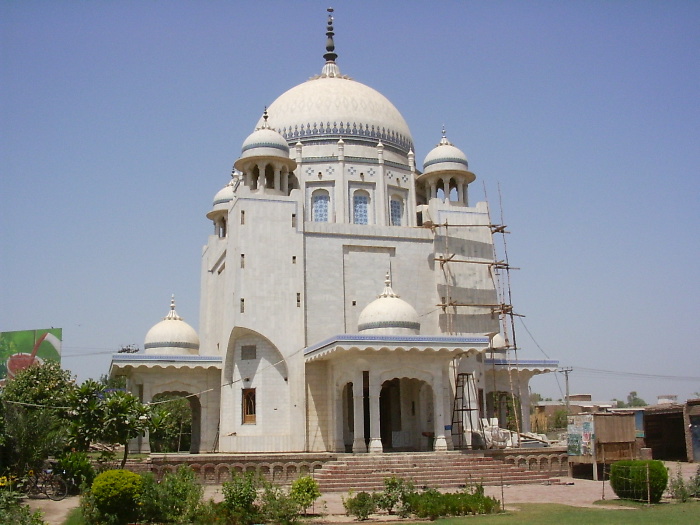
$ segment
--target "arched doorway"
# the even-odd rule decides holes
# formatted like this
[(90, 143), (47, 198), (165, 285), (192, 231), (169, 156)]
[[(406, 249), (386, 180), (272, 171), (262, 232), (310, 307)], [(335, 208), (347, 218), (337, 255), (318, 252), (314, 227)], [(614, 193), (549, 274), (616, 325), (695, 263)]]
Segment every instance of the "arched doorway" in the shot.
[(151, 452), (182, 452), (199, 453), (201, 434), (201, 404), (198, 397), (187, 392), (181, 391), (166, 391), (154, 395), (151, 402), (156, 417), (159, 421), (158, 428), (150, 433), (149, 437)]
[(388, 379), (382, 383), (379, 402), (380, 422), (380, 433), (384, 452), (401, 451), (423, 451), (431, 449), (434, 429), (433, 408), (433, 389), (427, 382), (416, 378), (403, 377)]

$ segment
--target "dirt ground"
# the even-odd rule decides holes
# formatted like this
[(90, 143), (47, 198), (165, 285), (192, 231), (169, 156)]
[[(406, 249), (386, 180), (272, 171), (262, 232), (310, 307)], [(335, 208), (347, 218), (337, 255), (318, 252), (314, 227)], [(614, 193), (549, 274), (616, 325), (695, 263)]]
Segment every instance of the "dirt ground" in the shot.
[[(608, 482), (597, 481), (575, 478), (562, 477), (559, 484), (507, 485), (503, 487), (485, 487), (486, 493), (504, 502), (507, 509), (518, 503), (557, 503), (581, 507), (591, 507), (594, 502), (602, 499), (609, 500), (617, 499)], [(322, 494), (313, 509), (313, 513), (321, 515), (313, 521), (319, 523), (353, 523), (352, 518), (346, 516), (341, 500), (348, 494), (334, 493)], [(26, 500), (31, 508), (41, 510), (47, 523), (51, 525), (62, 525), (70, 511), (79, 505), (79, 497), (73, 496), (58, 502), (40, 498)], [(216, 502), (222, 500), (221, 485), (206, 485), (205, 490), (205, 499), (213, 498)], [(698, 463), (680, 463), (684, 478), (688, 479), (695, 475)], [(395, 517), (381, 515), (364, 523), (378, 523), (396, 521)], [(678, 463), (666, 462), (667, 466), (670, 470), (669, 477), (675, 475)]]

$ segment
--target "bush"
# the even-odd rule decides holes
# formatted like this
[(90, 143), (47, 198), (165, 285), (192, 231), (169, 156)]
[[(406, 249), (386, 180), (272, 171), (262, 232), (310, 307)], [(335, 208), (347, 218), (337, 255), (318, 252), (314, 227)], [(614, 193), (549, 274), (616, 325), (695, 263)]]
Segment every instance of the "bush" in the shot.
[(299, 505), (292, 495), (287, 493), (279, 487), (268, 482), (264, 482), (264, 490), (261, 496), (260, 516), (264, 522), (282, 525), (292, 525), (298, 523), (299, 519)]
[(692, 496), (700, 498), (700, 466), (698, 466), (695, 476), (690, 480), (689, 486), (689, 490)]
[(668, 479), (668, 472), (662, 462), (657, 460), (626, 460), (613, 463), (611, 467), (610, 478), (610, 484), (616, 495), (622, 499), (628, 499), (646, 501), (653, 503), (659, 502), (667, 485)]
[(214, 501), (210, 499), (200, 505), (199, 509), (192, 525), (230, 525), (231, 522), (228, 516), (228, 512), (223, 503), (214, 502)]
[(686, 483), (682, 475), (681, 465), (678, 463), (675, 475), (670, 478), (668, 484), (668, 489), (672, 499), (676, 499), (684, 503), (688, 501), (691, 497), (690, 488), (690, 482)]
[(159, 484), (152, 473), (148, 473), (142, 476), (142, 489), (138, 501), (141, 518), (147, 522), (168, 523), (192, 523), (196, 515), (202, 499), (203, 489), (201, 485), (197, 480), (194, 471), (187, 466), (182, 465), (173, 473), (166, 473)]
[(368, 519), (369, 515), (376, 512), (376, 504), (374, 496), (371, 494), (363, 491), (354, 496), (350, 495), (347, 499), (343, 498), (343, 505), (348, 516), (355, 516), (356, 519), (361, 521)]
[(249, 472), (241, 475), (235, 475), (232, 480), (223, 484), (222, 491), (224, 498), (223, 505), (233, 522), (238, 525), (249, 525), (255, 523), (260, 515), (260, 509), (255, 503), (257, 496), (257, 489), (260, 485), (260, 480), (253, 473)]
[(398, 515), (402, 517), (408, 517), (409, 513), (406, 503), (409, 495), (415, 493), (414, 485), (411, 481), (395, 476), (384, 478), (384, 490), (376, 495), (376, 501), (378, 508), (385, 510), (388, 514), (392, 514), (396, 506)]
[(139, 512), (138, 506), (142, 484), (142, 478), (137, 474), (124, 470), (108, 470), (98, 475), (95, 479), (89, 492), (85, 495), (81, 504), (84, 518), (88, 524), (124, 525), (134, 521), (138, 518)]
[(321, 495), (318, 484), (314, 479), (309, 476), (302, 476), (292, 483), (290, 491), (290, 496), (296, 503), (301, 511), (305, 514), (308, 507), (312, 505)]
[(33, 512), (29, 507), (21, 504), (21, 498), (19, 493), (8, 490), (0, 489), (0, 523), (18, 525), (44, 525), (41, 512), (37, 511)]
[(412, 513), (421, 518), (427, 518), (433, 520), (443, 516), (459, 516), (496, 513), (500, 512), (500, 502), (496, 498), (485, 496), (482, 485), (478, 485), (471, 489), (467, 489), (461, 492), (453, 493), (441, 493), (433, 488), (420, 493), (414, 493), (408, 497), (408, 505)]
[(61, 476), (65, 479), (72, 494), (75, 494), (90, 487), (94, 480), (96, 475), (95, 470), (89, 457), (85, 452), (67, 452), (58, 459), (58, 467), (61, 472)]

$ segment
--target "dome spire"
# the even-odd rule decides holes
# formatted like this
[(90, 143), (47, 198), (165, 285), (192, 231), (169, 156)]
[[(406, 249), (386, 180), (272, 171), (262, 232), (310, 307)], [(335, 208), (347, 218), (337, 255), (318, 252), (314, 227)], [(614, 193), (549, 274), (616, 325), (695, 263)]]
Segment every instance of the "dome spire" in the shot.
[(394, 297), (398, 298), (399, 296), (393, 291), (392, 286), (392, 282), (391, 275), (388, 270), (385, 277), (385, 287), (382, 293), (377, 297)]
[(333, 15), (334, 9), (331, 7), (327, 9), (328, 13), (327, 29), (326, 34), (327, 38), (326, 43), (326, 52), (323, 56), (326, 62), (322, 70), (322, 76), (334, 77), (340, 75), (340, 71), (335, 61), (338, 55), (335, 53), (333, 20), (334, 21)]
[(167, 320), (182, 320), (182, 319), (177, 313), (175, 310), (175, 300), (174, 295), (173, 293), (171, 297), (170, 308), (170, 312), (162, 319)]
[(260, 129), (269, 129), (270, 127), (268, 121), (269, 116), (267, 110), (267, 106), (265, 106), (262, 118), (263, 118), (263, 123)]
[(443, 123), (442, 130), (442, 136), (438, 146), (443, 145), (452, 145), (452, 143), (447, 139), (445, 126)]

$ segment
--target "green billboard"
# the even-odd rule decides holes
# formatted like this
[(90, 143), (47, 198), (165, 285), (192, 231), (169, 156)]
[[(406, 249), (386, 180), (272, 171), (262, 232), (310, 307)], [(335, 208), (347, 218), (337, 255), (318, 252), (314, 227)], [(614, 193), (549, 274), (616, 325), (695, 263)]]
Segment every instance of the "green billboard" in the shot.
[(4, 382), (6, 378), (14, 376), (18, 371), (35, 363), (41, 363), (48, 360), (60, 361), (62, 334), (62, 328), (52, 328), (50, 329), (43, 329), (5, 332), (0, 332), (0, 381)]

